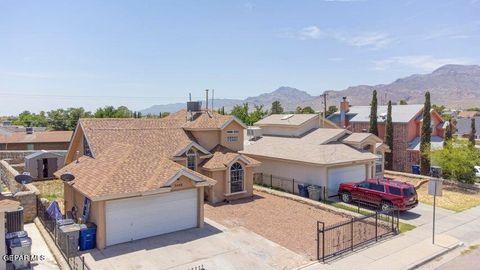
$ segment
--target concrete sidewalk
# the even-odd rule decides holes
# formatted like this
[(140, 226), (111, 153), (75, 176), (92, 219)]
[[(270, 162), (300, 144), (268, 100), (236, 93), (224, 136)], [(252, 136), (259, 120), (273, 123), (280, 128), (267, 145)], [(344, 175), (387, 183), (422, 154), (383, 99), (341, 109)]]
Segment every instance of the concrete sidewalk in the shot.
[(59, 268), (55, 259), (38, 229), (34, 223), (29, 223), (24, 225), (24, 229), (28, 232), (28, 236), (32, 238), (32, 243), (31, 254), (34, 255), (43, 256), (42, 259), (35, 261), (31, 262), (31, 269), (40, 270), (58, 270)]
[(303, 269), (352, 269), (352, 265), (357, 269), (394, 269), (411, 269), (443, 254), (463, 244), (467, 246), (480, 241), (480, 206), (457, 213), (450, 212), (442, 209), (436, 220), (436, 245), (431, 245), (432, 229), (432, 222), (427, 222), (433, 215), (427, 210), (432, 207), (424, 206), (417, 210), (430, 218), (421, 218), (416, 222), (419, 226), (415, 229), (388, 240), (360, 249), (324, 264), (320, 263), (316, 263)]

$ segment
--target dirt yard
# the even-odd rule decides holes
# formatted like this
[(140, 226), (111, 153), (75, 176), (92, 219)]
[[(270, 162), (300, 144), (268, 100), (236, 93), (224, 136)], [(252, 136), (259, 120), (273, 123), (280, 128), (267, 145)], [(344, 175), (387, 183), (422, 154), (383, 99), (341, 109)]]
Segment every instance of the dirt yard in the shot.
[(325, 222), (326, 226), (349, 220), (349, 216), (320, 209), (303, 203), (269, 194), (255, 191), (253, 199), (244, 199), (229, 203), (224, 203), (213, 206), (211, 205), (205, 205), (205, 217), (220, 223), (227, 227), (242, 226), (293, 251), (306, 256), (312, 259), (316, 259), (316, 237), (317, 221)]
[(63, 184), (62, 180), (56, 179), (55, 180), (51, 180), (35, 181), (33, 183), (34, 186), (39, 190), (41, 199), (42, 198), (44, 198), (51, 202), (56, 200), (59, 204), (62, 211), (63, 213), (63, 201), (64, 203), (63, 196), (64, 198)]
[[(450, 185), (443, 185), (443, 192), (442, 196), (436, 198), (436, 204), (440, 207), (446, 209), (455, 211), (460, 212), (473, 207), (480, 205), (480, 191), (465, 189), (456, 186)], [(427, 189), (428, 183), (424, 183), (419, 188), (418, 186), (417, 191), (418, 197), (420, 202), (431, 205), (433, 204), (433, 197), (429, 195)], [(410, 183), (416, 186), (421, 180), (417, 178), (413, 178), (402, 176), (395, 176), (386, 174), (385, 176)]]

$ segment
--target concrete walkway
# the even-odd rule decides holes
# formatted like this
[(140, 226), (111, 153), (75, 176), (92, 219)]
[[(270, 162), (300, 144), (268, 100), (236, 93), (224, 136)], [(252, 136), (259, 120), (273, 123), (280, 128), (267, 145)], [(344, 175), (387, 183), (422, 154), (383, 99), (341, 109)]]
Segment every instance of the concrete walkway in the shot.
[[(431, 241), (432, 233), (432, 222), (427, 222), (428, 218), (419, 219), (415, 222), (420, 225), (415, 229), (386, 241), (382, 243), (378, 243), (368, 248), (361, 249), (349, 254), (346, 254), (344, 258), (334, 260), (325, 264), (317, 263), (304, 269), (351, 269), (353, 264), (358, 269), (385, 269), (386, 265), (390, 269), (410, 269), (421, 265), (430, 259), (437, 257), (463, 244), (467, 246), (480, 241), (480, 207), (476, 207), (459, 213), (454, 213), (441, 209), (436, 221), (436, 244), (432, 245)], [(432, 218), (432, 213), (428, 211), (428, 207), (424, 205), (417, 210), (422, 211), (422, 215), (429, 215), (430, 219)]]
[(32, 245), (31, 254), (40, 256), (43, 255), (43, 259), (31, 262), (31, 269), (40, 270), (58, 270), (59, 268), (50, 250), (47, 246), (45, 242), (38, 229), (34, 223), (29, 223), (24, 225), (24, 229), (28, 232), (29, 237), (31, 237), (32, 241)]

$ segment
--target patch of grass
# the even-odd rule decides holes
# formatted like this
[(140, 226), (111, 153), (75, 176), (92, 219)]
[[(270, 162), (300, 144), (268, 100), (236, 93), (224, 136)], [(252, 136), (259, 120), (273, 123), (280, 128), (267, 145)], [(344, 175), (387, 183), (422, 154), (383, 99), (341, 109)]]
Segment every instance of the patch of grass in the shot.
[(39, 181), (33, 182), (33, 185), (38, 189), (40, 193), (40, 197), (43, 198), (47, 199), (48, 201), (52, 201), (62, 199), (64, 198), (63, 184), (62, 180), (56, 179), (55, 180), (51, 180)]
[[(328, 202), (327, 204), (331, 205), (331, 206), (345, 210), (352, 212), (358, 213), (365, 216), (371, 215), (371, 214), (375, 212), (367, 210), (360, 208), (359, 210), (357, 207), (337, 202)], [(416, 228), (416, 226), (407, 223), (399, 222), (399, 227), (400, 233), (403, 233), (412, 230)], [(381, 216), (380, 219), (384, 219)], [(387, 221), (389, 220), (384, 220)]]
[(480, 247), (480, 245), (476, 244), (478, 245), (472, 245), (470, 246), (466, 249), (461, 252), (461, 255), (466, 255), (472, 252)]
[[(436, 205), (439, 207), (457, 212), (460, 212), (470, 208), (475, 207), (480, 205), (480, 191), (473, 190), (460, 188), (455, 186), (448, 185), (444, 185), (443, 188), (442, 196), (437, 196), (436, 201)], [(426, 183), (417, 189), (417, 192), (419, 201), (426, 204), (433, 205), (433, 196), (428, 195), (428, 183)], [(386, 177), (391, 177), (400, 180), (408, 182), (415, 185), (421, 180), (415, 178), (390, 176), (391, 175), (386, 175)]]

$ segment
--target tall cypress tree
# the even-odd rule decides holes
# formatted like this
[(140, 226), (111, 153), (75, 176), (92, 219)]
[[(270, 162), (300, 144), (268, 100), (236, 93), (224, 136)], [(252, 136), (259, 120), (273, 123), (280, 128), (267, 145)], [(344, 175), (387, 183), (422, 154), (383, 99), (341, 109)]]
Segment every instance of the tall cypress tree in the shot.
[(385, 153), (385, 168), (389, 170), (393, 170), (393, 151), (394, 151), (393, 146), (393, 142), (394, 142), (393, 137), (393, 133), (392, 112), (392, 105), (391, 101), (388, 102), (387, 115), (385, 127), (385, 143), (389, 146), (390, 150), (390, 152)]
[(369, 133), (371, 133), (377, 136), (378, 136), (377, 116), (377, 91), (375, 90), (373, 90), (371, 105), (370, 120)]
[(475, 118), (471, 118), (471, 131), (469, 135), (470, 146), (475, 147), (475, 137), (476, 133)]
[(451, 118), (448, 122), (448, 126), (446, 128), (445, 133), (443, 146), (445, 147), (449, 145), (449, 143), (453, 137), (453, 129), (452, 122)]
[(431, 138), (431, 113), (430, 115), (431, 108), (430, 97), (430, 93), (427, 91), (425, 94), (425, 101), (423, 111), (423, 119), (421, 133), (420, 157), (421, 174), (428, 175), (430, 171), (430, 166), (431, 166), (430, 162)]

